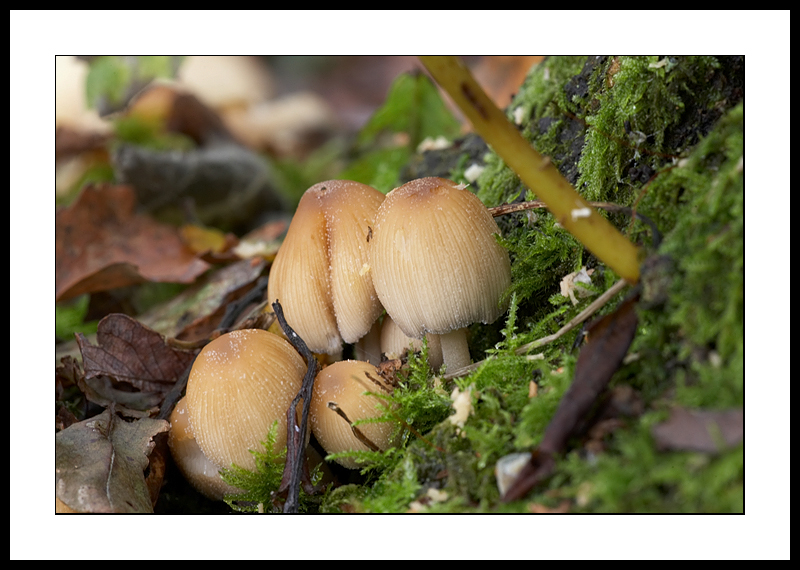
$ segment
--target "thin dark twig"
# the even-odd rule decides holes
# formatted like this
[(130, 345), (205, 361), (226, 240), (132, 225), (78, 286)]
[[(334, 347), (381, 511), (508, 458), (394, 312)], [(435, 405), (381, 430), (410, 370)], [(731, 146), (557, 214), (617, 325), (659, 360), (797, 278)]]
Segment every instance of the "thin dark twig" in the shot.
[(218, 326), (217, 329), (223, 332), (227, 332), (234, 325), (241, 314), (248, 305), (261, 300), (268, 285), (268, 276), (260, 276), (254, 287), (238, 300), (230, 303), (226, 306), (225, 313)]
[(167, 420), (171, 414), (176, 404), (180, 399), (187, 384), (190, 373), (195, 359), (192, 359), (180, 377), (166, 395), (161, 405), (157, 418)]
[[(289, 341), (306, 361), (308, 368), (303, 381), (302, 387), (291, 403), (287, 412), (287, 454), (283, 477), (278, 493), (288, 492), (283, 508), (283, 513), (297, 513), (299, 509), (299, 493), (301, 481), (308, 473), (304, 450), (308, 428), (308, 422), (314, 382), (320, 365), (304, 341), (287, 323), (280, 303), (277, 299), (272, 305), (278, 322)], [(297, 406), (301, 398), (303, 402), (303, 406), (300, 425), (297, 424)]]
[(334, 402), (331, 401), (327, 403), (327, 407), (332, 410), (343, 419), (347, 422), (352, 432), (357, 439), (363, 443), (373, 451), (378, 453), (381, 449), (374, 443), (356, 426), (353, 423), (342, 409)]

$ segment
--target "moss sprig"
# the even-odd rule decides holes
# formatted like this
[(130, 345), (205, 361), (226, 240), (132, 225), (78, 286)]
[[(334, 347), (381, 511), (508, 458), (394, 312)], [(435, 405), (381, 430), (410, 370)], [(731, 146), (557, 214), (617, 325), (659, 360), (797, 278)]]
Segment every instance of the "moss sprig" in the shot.
[[(273, 512), (272, 493), (278, 489), (282, 479), (287, 448), (283, 447), (278, 451), (274, 451), (277, 438), (278, 421), (274, 421), (266, 438), (262, 443), (263, 450), (249, 450), (255, 459), (256, 471), (251, 471), (234, 464), (229, 468), (220, 469), (220, 475), (223, 481), (244, 491), (240, 494), (229, 494), (224, 497), (224, 501), (235, 511), (244, 512)], [(309, 504), (308, 497), (301, 488), (301, 511), (305, 511)], [(312, 473), (312, 482), (317, 483), (320, 475)]]

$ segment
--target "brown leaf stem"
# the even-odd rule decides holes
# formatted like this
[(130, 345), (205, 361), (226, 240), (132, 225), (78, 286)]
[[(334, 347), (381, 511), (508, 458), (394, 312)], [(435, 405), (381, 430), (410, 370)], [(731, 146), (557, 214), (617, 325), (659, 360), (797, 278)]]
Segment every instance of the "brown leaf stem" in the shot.
[[(301, 481), (308, 492), (313, 492), (304, 451), (314, 382), (319, 369), (319, 364), (315, 357), (304, 341), (287, 323), (280, 302), (276, 299), (272, 306), (279, 324), (289, 341), (306, 361), (308, 368), (300, 390), (291, 403), (287, 412), (287, 452), (286, 463), (281, 484), (275, 496), (286, 496), (283, 508), (283, 513), (297, 513), (299, 509), (299, 492)], [(297, 405), (302, 398), (303, 406), (300, 425), (297, 424)]]

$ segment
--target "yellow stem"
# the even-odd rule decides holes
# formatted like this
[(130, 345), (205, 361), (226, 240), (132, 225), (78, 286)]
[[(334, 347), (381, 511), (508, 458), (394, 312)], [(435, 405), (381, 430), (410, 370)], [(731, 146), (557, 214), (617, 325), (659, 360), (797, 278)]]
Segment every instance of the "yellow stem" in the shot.
[(459, 58), (448, 56), (420, 56), (420, 60), (437, 82), (449, 95), (471, 122), (475, 129), (526, 185), (542, 199), (561, 225), (571, 233), (595, 255), (629, 283), (634, 284), (639, 281), (640, 250), (583, 199), (548, 159), (535, 151), (477, 83)]

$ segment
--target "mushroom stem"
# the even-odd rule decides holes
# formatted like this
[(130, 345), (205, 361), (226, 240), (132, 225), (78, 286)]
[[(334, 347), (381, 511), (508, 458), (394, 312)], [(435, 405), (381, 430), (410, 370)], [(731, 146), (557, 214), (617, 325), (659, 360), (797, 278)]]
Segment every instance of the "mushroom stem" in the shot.
[(470, 365), (470, 355), (466, 337), (466, 328), (462, 328), (450, 332), (439, 335), (444, 363), (446, 366), (448, 373)]
[(365, 361), (375, 366), (379, 365), (381, 361), (381, 324), (377, 319), (369, 331), (355, 343), (355, 350), (356, 360)]

